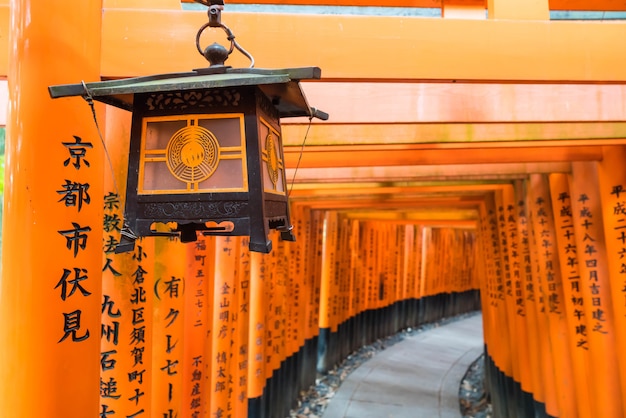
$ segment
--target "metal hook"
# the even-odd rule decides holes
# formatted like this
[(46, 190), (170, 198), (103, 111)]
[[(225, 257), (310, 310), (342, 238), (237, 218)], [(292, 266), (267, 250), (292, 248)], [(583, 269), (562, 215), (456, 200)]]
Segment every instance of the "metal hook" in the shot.
[[(255, 64), (255, 61), (251, 54), (246, 51), (242, 46), (238, 44), (232, 31), (225, 25), (221, 23), (221, 12), (223, 9), (223, 1), (217, 0), (211, 0), (208, 11), (209, 22), (205, 23), (198, 31), (196, 35), (196, 46), (199, 53), (204, 57), (211, 62), (211, 66), (218, 65), (223, 65), (223, 63), (233, 51), (235, 48), (251, 61), (249, 68), (253, 68)], [(220, 51), (220, 57), (214, 63), (208, 56), (209, 48), (219, 48), (220, 44), (214, 44), (203, 51), (200, 45), (200, 38), (204, 30), (209, 27), (221, 28), (226, 32), (227, 38), (231, 43), (230, 48), (226, 51)], [(195, 0), (201, 3), (207, 5), (207, 2)]]

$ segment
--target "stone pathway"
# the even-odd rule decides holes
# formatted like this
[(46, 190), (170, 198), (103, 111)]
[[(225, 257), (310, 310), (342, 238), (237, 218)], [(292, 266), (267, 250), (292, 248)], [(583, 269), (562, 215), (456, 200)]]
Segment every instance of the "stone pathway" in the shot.
[(329, 393), (323, 418), (459, 418), (461, 414), (459, 404), (459, 386), (469, 366), (483, 353), (482, 317), (479, 313), (439, 326), (435, 326), (430, 330), (409, 335), (401, 341), (379, 352), (348, 375), (334, 394)]

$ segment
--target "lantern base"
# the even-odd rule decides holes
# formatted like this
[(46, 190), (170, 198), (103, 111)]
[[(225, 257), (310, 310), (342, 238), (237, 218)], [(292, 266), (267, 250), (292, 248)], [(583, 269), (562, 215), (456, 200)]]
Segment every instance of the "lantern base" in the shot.
[(280, 233), (280, 238), (285, 241), (291, 242), (295, 242), (296, 238), (292, 231), (293, 229), (293, 225), (288, 225), (290, 226), (287, 226), (276, 228)]
[(257, 252), (267, 254), (271, 252), (272, 250), (272, 242), (268, 239), (265, 243), (261, 242), (254, 242), (250, 239), (249, 246), (249, 250), (255, 252)]
[(116, 245), (115, 250), (116, 254), (129, 252), (134, 250), (135, 246), (135, 242), (138, 237), (130, 228), (127, 222), (124, 222), (123, 228), (120, 232), (120, 242)]
[(119, 243), (116, 246), (114, 252), (117, 254), (130, 252), (135, 250), (135, 239), (128, 238), (124, 236), (122, 236)]

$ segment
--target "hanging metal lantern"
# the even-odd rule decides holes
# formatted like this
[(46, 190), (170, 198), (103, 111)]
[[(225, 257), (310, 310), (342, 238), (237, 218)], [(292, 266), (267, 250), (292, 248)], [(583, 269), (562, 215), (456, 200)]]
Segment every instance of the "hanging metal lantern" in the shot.
[[(266, 253), (272, 250), (268, 234), (270, 229), (280, 230), (282, 239), (294, 241), (290, 220), (280, 118), (305, 116), (327, 119), (328, 115), (309, 106), (298, 82), (321, 77), (321, 69), (314, 67), (267, 70), (253, 68), (254, 60), (234, 39), (234, 35), (221, 21), (221, 5), (209, 4), (209, 22), (198, 31), (196, 42), (199, 52), (209, 60), (211, 66), (186, 73), (167, 74), (100, 82), (53, 86), (49, 88), (51, 97), (80, 96), (131, 111), (132, 118), (125, 211), (125, 225), (117, 252), (132, 251), (136, 237), (172, 235), (179, 236), (182, 242), (196, 241), (198, 232), (205, 235), (250, 236), (249, 250)], [(229, 51), (217, 43), (202, 50), (199, 43), (200, 36), (206, 27), (220, 27), (226, 32), (231, 43)], [(236, 69), (226, 66), (224, 62), (235, 48), (251, 59), (251, 68)]]

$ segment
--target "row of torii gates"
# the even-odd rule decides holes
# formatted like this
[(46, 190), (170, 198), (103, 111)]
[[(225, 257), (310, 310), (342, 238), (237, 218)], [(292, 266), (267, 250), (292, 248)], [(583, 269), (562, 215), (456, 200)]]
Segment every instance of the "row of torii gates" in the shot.
[[(489, 387), (497, 416), (626, 417), (626, 199), (626, 24), (621, 21), (549, 21), (550, 10), (626, 10), (623, 1), (396, 0), (385, 6), (442, 8), (442, 18), (335, 14), (227, 13), (223, 17), (262, 68), (321, 66), (322, 81), (303, 84), (309, 100), (332, 115), (328, 122), (294, 119), (283, 125), (285, 160), (293, 186), (290, 194), (296, 243), (275, 241), (271, 255), (248, 252), (245, 238), (206, 237), (190, 245), (165, 238), (143, 239), (132, 254), (114, 254), (111, 247), (119, 238), (122, 200), (116, 185), (125, 183), (130, 114), (101, 104), (97, 112), (111, 162), (109, 166), (88, 106), (80, 99), (50, 100), (49, 85), (183, 71), (201, 66), (192, 38), (206, 18), (203, 11), (182, 10), (180, 0), (70, 0), (46, 2), (0, 0), (0, 76), (6, 76), (9, 94), (0, 304), (0, 415), (8, 417), (284, 417), (299, 392), (357, 347), (405, 327), (480, 308), (483, 312)], [(79, 204), (63, 205), (64, 184), (89, 185)], [(68, 160), (68, 143), (88, 144), (79, 168)], [(356, 6), (380, 6), (368, 1), (306, 1), (289, 4)]]

